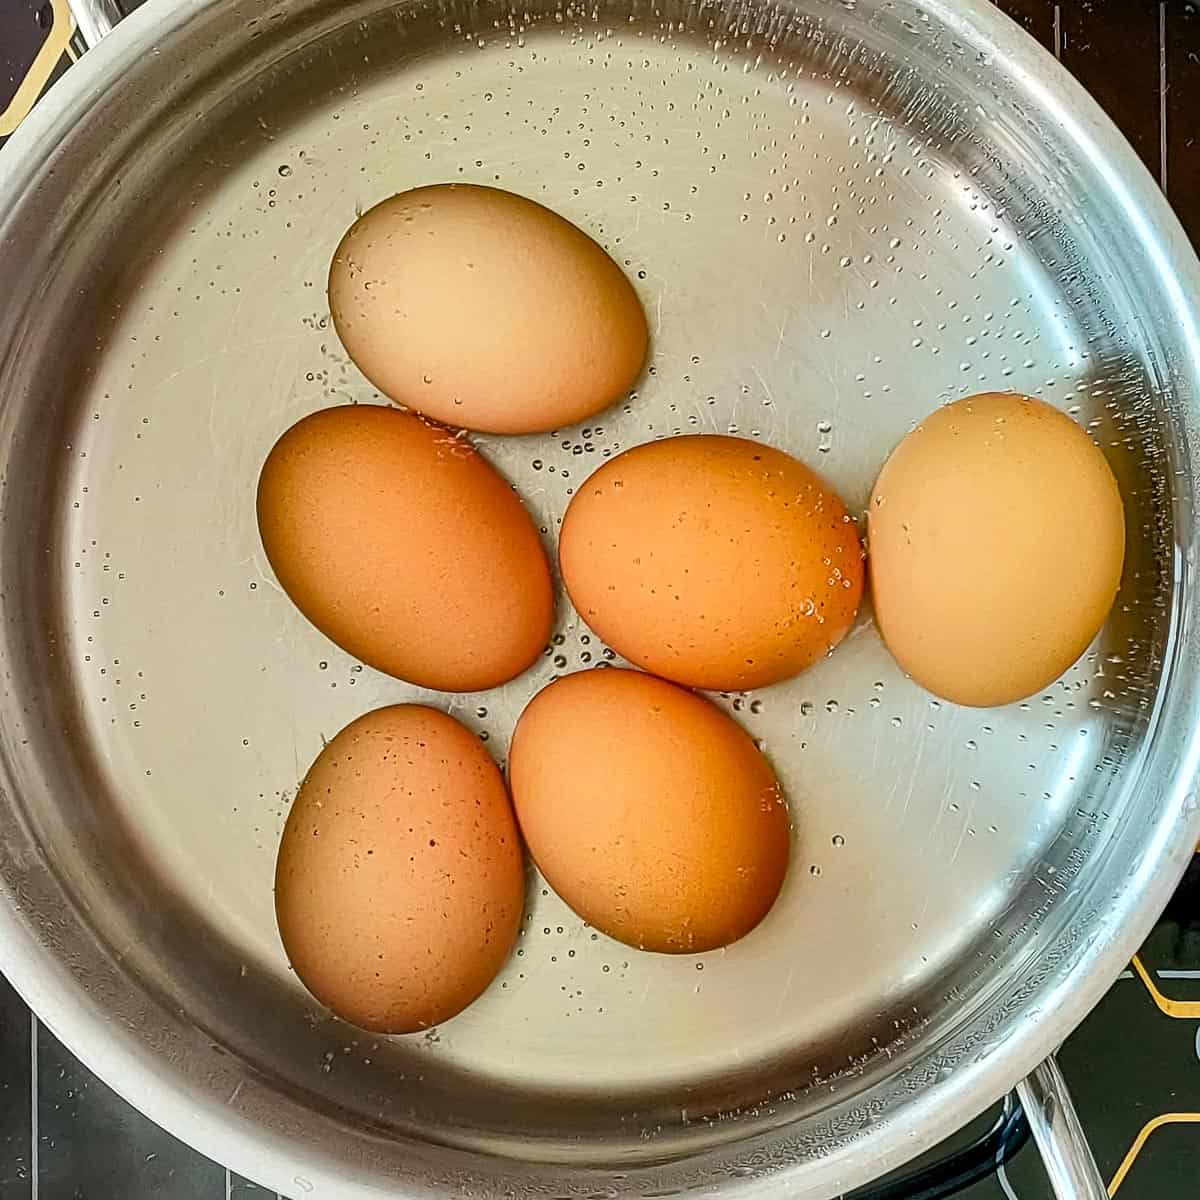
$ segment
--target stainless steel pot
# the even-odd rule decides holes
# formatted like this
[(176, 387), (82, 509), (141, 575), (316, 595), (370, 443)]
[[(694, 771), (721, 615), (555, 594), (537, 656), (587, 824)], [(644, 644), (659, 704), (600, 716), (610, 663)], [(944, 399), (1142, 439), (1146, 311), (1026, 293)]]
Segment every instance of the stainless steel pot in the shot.
[[(791, 0), (782, 4), (604, 0), (589, 5), (350, 0), (152, 0), (84, 56), (0, 154), (0, 654), (3, 669), (0, 966), (57, 1034), (118, 1091), (183, 1139), (265, 1185), (295, 1196), (521, 1197), (698, 1194), (827, 1198), (898, 1165), (952, 1131), (1044, 1061), (1114, 979), (1166, 900), (1199, 836), (1194, 477), (1200, 407), (1200, 267), (1154, 184), (1095, 104), (1028, 36), (980, 0)], [(981, 388), (1019, 388), (1063, 405), (1094, 433), (1121, 479), (1130, 533), (1128, 571), (1110, 624), (1087, 656), (1042, 698), (987, 713), (938, 704), (900, 674), (865, 618), (836, 656), (786, 686), (722, 700), (770, 750), (788, 786), (799, 832), (791, 880), (769, 921), (728, 952), (678, 960), (632, 953), (590, 932), (535, 880), (520, 950), (483, 1002), (427, 1038), (373, 1039), (320, 1012), (288, 972), (272, 923), (270, 867), (289, 796), (323, 738), (372, 705), (422, 694), (360, 668), (308, 627), (274, 586), (256, 539), (251, 491), (265, 450), (295, 417), (331, 402), (378, 399), (342, 354), (326, 318), (323, 277), (335, 241), (361, 207), (419, 182), (489, 181), (542, 199), (598, 235), (628, 267), (653, 318), (653, 365), (628, 405), (552, 438), (479, 439), (540, 516), (550, 545), (568, 493), (607, 454), (665, 432), (738, 429), (808, 458), (860, 507), (889, 448), (937, 402)], [(449, 699), (502, 756), (516, 712), (551, 673), (603, 654), (566, 606), (542, 666), (496, 694)], [(1022, 1087), (1062, 1197), (1103, 1195), (1050, 1062)], [(104, 34), (103, 11), (81, 3), (81, 29)], [(1087, 512), (1046, 514), (1089, 535)]]

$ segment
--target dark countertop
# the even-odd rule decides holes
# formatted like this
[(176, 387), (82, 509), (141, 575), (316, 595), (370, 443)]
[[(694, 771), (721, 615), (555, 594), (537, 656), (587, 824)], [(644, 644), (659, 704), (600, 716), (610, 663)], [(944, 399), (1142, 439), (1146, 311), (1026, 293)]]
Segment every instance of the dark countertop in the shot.
[[(1060, 1056), (1103, 1175), (1123, 1194), (1143, 1200), (1186, 1200), (1200, 1193), (1200, 856), (1142, 953), (1063, 1049)], [(210, 1162), (152, 1124), (121, 1100), (65, 1050), (0, 977), (0, 1200), (199, 1200), (272, 1195)], [(1166, 191), (1195, 243), (1200, 246), (1200, 4), (1195, 0), (1001, 0), (1000, 6), (1062, 60), (1108, 111)], [(62, 0), (5, 0), (0, 10), (0, 138), (24, 105), (10, 101), (29, 72), (51, 81), (71, 64), (54, 17)], [(965, 1200), (1051, 1200), (1036, 1151), (1027, 1146), (1003, 1173), (964, 1191)]]

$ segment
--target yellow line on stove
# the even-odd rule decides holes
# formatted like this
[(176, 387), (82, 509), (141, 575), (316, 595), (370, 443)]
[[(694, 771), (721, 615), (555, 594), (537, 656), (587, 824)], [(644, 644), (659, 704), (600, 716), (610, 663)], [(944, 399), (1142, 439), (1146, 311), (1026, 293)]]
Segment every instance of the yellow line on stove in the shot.
[(40, 95), (55, 66), (68, 46), (72, 31), (72, 23), (66, 0), (50, 0), (52, 23), (46, 39), (9, 104), (0, 115), (0, 136), (10, 136), (27, 115)]
[(1111, 1198), (1116, 1194), (1138, 1157), (1147, 1141), (1155, 1131), (1167, 1125), (1180, 1124), (1200, 1124), (1200, 1113), (1165, 1113), (1148, 1122), (1138, 1134), (1108, 1187), (1108, 1193)]
[(1157, 1007), (1168, 1016), (1177, 1019), (1200, 1019), (1200, 1001), (1181, 1001), (1169, 999), (1163, 995), (1142, 963), (1139, 957), (1135, 955), (1132, 960), (1132, 964)]

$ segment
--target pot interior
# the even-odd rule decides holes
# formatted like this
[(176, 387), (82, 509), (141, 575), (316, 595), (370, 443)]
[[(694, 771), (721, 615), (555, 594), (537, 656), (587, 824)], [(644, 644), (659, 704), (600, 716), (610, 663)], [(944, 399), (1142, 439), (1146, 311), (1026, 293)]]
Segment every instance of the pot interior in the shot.
[[(1190, 502), (1184, 349), (1174, 312), (1111, 180), (1054, 124), (1041, 86), (918, 6), (818, 3), (738, 11), (675, 3), (531, 7), (315, 2), (197, 7), (60, 144), (36, 183), (42, 222), (6, 325), (3, 556), (11, 819), (63, 901), (62, 918), (112, 970), (118, 1011), (130, 1017), (129, 986), (255, 1080), (256, 1096), (309, 1115), (307, 1137), (434, 1145), (527, 1161), (636, 1169), (791, 1126), (793, 1160), (864, 1129), (965, 1060), (995, 1053), (1019, 1019), (1011, 998), (1062, 982), (1085, 928), (1106, 931), (1103, 900), (1134, 886), (1129, 865), (1155, 841), (1177, 757), (1154, 740), (1167, 674), (1180, 648), (1182, 507)], [(796, 825), (794, 859), (781, 901), (758, 931), (727, 950), (688, 958), (638, 954), (588, 929), (533, 875), (518, 950), (483, 1000), (427, 1036), (379, 1039), (344, 1025), (316, 1006), (287, 968), (271, 909), (274, 853), (291, 798), (324, 739), (373, 706), (415, 699), (450, 708), (503, 760), (515, 716), (550, 677), (609, 657), (564, 600), (546, 656), (519, 680), (485, 696), (428, 694), (362, 667), (308, 626), (274, 582), (257, 537), (253, 495), (260, 463), (282, 429), (327, 404), (382, 401), (344, 355), (329, 322), (324, 281), (334, 246), (358, 212), (396, 191), (440, 180), (489, 183), (534, 197), (589, 230), (630, 273), (652, 322), (653, 357), (634, 395), (587, 426), (540, 437), (475, 439), (531, 506), (550, 555), (569, 495), (607, 457), (653, 437), (727, 431), (782, 447), (817, 468), (859, 514), (888, 451), (935, 405), (974, 391), (1017, 389), (1067, 409), (1102, 446), (1121, 483), (1130, 534), (1125, 582), (1104, 633), (1062, 680), (1029, 702), (983, 712), (936, 701), (903, 675), (879, 640), (867, 608), (836, 655), (783, 686), (715, 698), (763, 744), (785, 783)], [(33, 201), (9, 210), (8, 235), (33, 231)], [(1088, 536), (1086, 512), (1046, 514)], [(1045, 579), (1047, 601), (1071, 579)]]

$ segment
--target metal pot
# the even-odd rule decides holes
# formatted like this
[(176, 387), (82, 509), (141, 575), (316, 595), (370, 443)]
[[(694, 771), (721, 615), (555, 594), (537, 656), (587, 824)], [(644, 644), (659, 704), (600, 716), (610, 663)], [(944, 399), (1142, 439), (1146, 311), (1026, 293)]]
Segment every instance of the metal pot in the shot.
[[(57, 1035), (118, 1091), (181, 1138), (271, 1188), (299, 1196), (777, 1195), (824, 1200), (911, 1159), (1020, 1081), (1061, 1197), (1104, 1194), (1048, 1056), (1113, 981), (1167, 899), (1199, 837), (1194, 493), (1200, 388), (1200, 267), (1155, 185), (1093, 101), (1017, 27), (980, 0), (791, 0), (782, 4), (604, 0), (591, 5), (356, 0), (152, 0), (84, 56), (0, 153), (0, 646), (4, 715), (0, 748), (0, 966)], [(271, 920), (271, 865), (287, 800), (323, 737), (374, 704), (425, 694), (360, 668), (308, 628), (274, 586), (257, 542), (251, 492), (264, 453), (282, 428), (313, 407), (378, 397), (346, 361), (327, 322), (322, 280), (334, 244), (360, 207), (414, 184), (449, 178), (493, 182), (544, 200), (600, 237), (635, 278), (653, 320), (653, 368), (627, 406), (553, 438), (479, 440), (532, 504), (551, 542), (569, 490), (608, 453), (668, 431), (739, 429), (810, 459), (859, 507), (890, 447), (937, 402), (986, 387), (1031, 391), (1071, 410), (1108, 453), (1124, 492), (1130, 535), (1128, 571), (1110, 623), (1088, 655), (1042, 698), (986, 713), (939, 705), (898, 672), (865, 619), (833, 659), (758, 696), (721, 698), (772, 751), (796, 810), (797, 857), (781, 903), (757, 933), (723, 953), (678, 960), (628, 952), (587, 929), (535, 880), (519, 954), (482, 1002), (428, 1038), (372, 1039), (319, 1011), (288, 972)], [(543, 664), (493, 696), (437, 697), (503, 749), (517, 711), (552, 672), (601, 653), (567, 609)], [(104, 10), (81, 2), (80, 29), (100, 37)], [(1086, 512), (1048, 514), (1088, 535)]]

